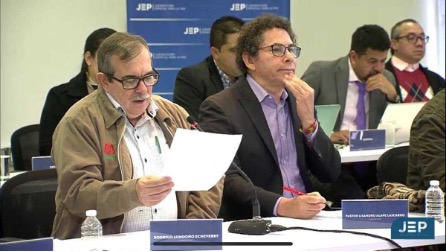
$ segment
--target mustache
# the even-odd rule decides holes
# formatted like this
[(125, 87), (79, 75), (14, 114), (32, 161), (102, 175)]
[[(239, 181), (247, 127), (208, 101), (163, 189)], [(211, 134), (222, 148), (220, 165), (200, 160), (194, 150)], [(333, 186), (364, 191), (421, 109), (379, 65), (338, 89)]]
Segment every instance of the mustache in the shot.
[(136, 94), (133, 96), (131, 98), (132, 101), (138, 101), (148, 99), (150, 98), (150, 95), (147, 93), (143, 94)]

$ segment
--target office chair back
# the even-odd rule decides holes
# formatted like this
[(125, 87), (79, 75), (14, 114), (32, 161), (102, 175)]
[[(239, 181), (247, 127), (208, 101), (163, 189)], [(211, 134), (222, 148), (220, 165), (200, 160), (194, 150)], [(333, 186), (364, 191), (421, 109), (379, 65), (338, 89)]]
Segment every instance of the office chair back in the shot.
[(39, 156), (39, 134), (40, 124), (33, 124), (18, 129), (12, 134), (11, 139), (11, 152), (14, 166), (14, 170), (23, 171), (29, 171), (32, 169), (32, 165), (31, 161), (33, 156)]
[(55, 197), (57, 186), (57, 173), (56, 169), (45, 169), (47, 170), (28, 171), (15, 176), (6, 181), (0, 189), (0, 195), (1, 233), (3, 237), (9, 237), (25, 239), (33, 239), (51, 236), (53, 222), (55, 214)]
[(387, 151), (381, 155), (377, 162), (377, 181), (380, 185), (381, 182), (398, 182), (402, 184), (406, 184), (407, 171), (408, 163), (408, 154), (409, 146), (398, 146), (400, 147), (395, 147)]

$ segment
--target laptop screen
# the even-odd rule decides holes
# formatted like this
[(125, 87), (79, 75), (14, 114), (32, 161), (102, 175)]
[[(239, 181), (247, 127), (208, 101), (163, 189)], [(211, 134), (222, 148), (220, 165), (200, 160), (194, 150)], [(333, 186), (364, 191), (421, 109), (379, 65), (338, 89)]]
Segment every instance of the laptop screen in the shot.
[(400, 103), (394, 104), (392, 103), (387, 105), (386, 109), (381, 119), (381, 122), (395, 122), (395, 144), (399, 144), (404, 142), (408, 142), (410, 137), (410, 130), (413, 120), (420, 110), (427, 102), (414, 102), (412, 103)]
[(328, 136), (332, 133), (340, 110), (340, 105), (338, 104), (331, 104), (329, 105), (316, 105), (315, 108), (317, 113), (317, 117), (321, 127)]

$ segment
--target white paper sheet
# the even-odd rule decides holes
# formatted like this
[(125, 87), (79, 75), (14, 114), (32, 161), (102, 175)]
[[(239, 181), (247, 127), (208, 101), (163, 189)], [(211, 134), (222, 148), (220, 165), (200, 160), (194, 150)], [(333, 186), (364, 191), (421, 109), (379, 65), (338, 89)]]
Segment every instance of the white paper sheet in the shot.
[(173, 189), (176, 191), (207, 191), (219, 181), (229, 167), (233, 159), (240, 144), (242, 135), (230, 135), (202, 132), (195, 130), (177, 129), (172, 144), (165, 162), (166, 175), (171, 176), (175, 185)]

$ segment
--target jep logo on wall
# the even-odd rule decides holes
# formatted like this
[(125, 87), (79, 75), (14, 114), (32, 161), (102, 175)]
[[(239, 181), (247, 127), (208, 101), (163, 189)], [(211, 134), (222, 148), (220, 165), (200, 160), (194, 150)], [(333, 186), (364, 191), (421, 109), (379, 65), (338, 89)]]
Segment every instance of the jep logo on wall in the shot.
[(266, 3), (247, 4), (245, 3), (233, 3), (230, 8), (230, 11), (277, 11), (280, 9), (279, 6), (275, 6), (269, 5)]
[(194, 27), (186, 27), (184, 32), (183, 33), (183, 34), (188, 35), (205, 34), (209, 34), (210, 32), (210, 28)]
[(136, 10), (137, 11), (185, 11), (187, 7), (183, 6), (177, 6), (173, 4), (169, 3), (154, 4), (150, 3), (137, 3)]
[(246, 9), (246, 4), (244, 3), (233, 3), (230, 9), (232, 11), (244, 11), (242, 10)]
[(421, 217), (417, 218), (402, 218), (396, 219), (393, 223), (391, 227), (391, 239), (435, 239), (435, 225), (434, 218), (426, 218)]
[(151, 10), (153, 6), (152, 5), (151, 3), (138, 3), (136, 10), (137, 11), (147, 11)]

